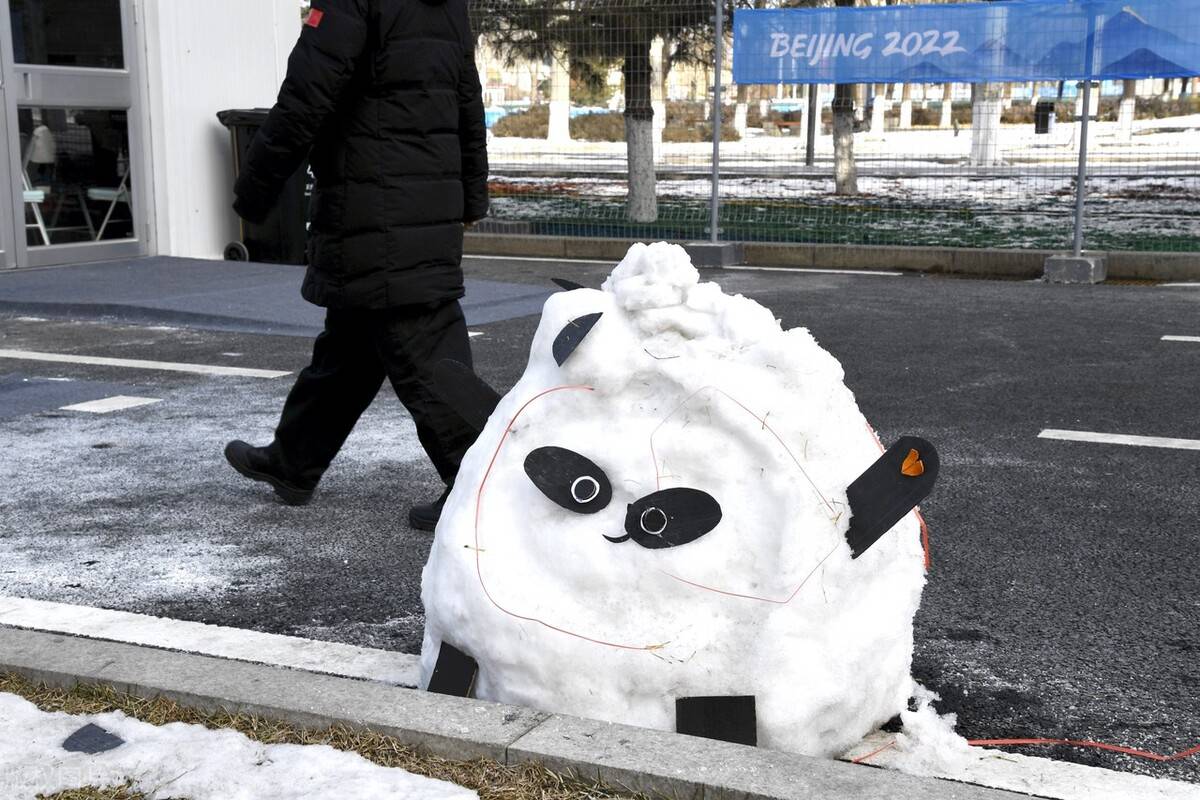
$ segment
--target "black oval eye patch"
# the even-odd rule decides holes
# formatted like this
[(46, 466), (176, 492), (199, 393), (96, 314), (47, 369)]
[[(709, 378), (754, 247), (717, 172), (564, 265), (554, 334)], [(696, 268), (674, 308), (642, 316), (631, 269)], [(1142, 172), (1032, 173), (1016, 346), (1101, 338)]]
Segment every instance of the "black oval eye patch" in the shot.
[(629, 505), (625, 522), (626, 538), (609, 540), (615, 543), (629, 539), (646, 548), (657, 549), (674, 547), (692, 542), (714, 529), (722, 518), (722, 511), (718, 502), (711, 496), (703, 491), (687, 488), (673, 488), (653, 493)]
[(537, 488), (549, 499), (563, 508), (582, 514), (594, 514), (604, 509), (612, 499), (612, 487), (604, 471), (589, 459), (568, 449), (553, 446), (538, 448), (530, 452), (523, 463), (527, 475)]

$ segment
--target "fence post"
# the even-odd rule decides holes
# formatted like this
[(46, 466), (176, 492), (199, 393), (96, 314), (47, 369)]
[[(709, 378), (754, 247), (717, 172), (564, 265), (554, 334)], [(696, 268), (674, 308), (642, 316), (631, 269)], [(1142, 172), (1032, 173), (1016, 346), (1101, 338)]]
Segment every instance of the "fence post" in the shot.
[(1079, 158), (1076, 187), (1076, 199), (1074, 215), (1074, 225), (1073, 256), (1077, 258), (1082, 255), (1083, 245), (1083, 224), (1086, 189), (1085, 185), (1087, 164), (1090, 109), (1091, 79), (1089, 77), (1080, 83), (1083, 94), (1082, 103), (1082, 118), (1080, 124), (1080, 135)]
[(714, 0), (714, 21), (715, 25), (714, 50), (713, 121), (712, 187), (711, 191), (710, 238), (711, 243), (717, 243), (719, 239), (720, 182), (719, 175), (720, 149), (722, 118), (721, 96), (723, 59), (723, 0)]
[(1082, 117), (1080, 128), (1079, 162), (1077, 176), (1074, 222), (1073, 257), (1080, 258), (1083, 250), (1083, 223), (1086, 192), (1086, 176), (1090, 114), (1091, 85), (1094, 71), (1097, 21), (1096, 10), (1089, 11), (1088, 34), (1086, 39), (1085, 74), (1082, 83), (1083, 98), (1082, 103)]
[(806, 153), (805, 162), (806, 166), (812, 167), (815, 162), (816, 133), (820, 114), (820, 106), (818, 98), (818, 84), (810, 83), (807, 88), (808, 115), (807, 119), (806, 144)]
[(1071, 255), (1058, 255), (1049, 257), (1045, 262), (1044, 276), (1049, 282), (1068, 283), (1097, 283), (1105, 280), (1107, 273), (1106, 258), (1102, 255), (1083, 256), (1084, 232), (1083, 228), (1087, 170), (1089, 132), (1091, 111), (1091, 91), (1094, 72), (1097, 22), (1097, 12), (1090, 8), (1084, 76), (1080, 84), (1083, 94), (1081, 106), (1082, 116), (1079, 127), (1079, 161), (1076, 179), (1073, 243)]

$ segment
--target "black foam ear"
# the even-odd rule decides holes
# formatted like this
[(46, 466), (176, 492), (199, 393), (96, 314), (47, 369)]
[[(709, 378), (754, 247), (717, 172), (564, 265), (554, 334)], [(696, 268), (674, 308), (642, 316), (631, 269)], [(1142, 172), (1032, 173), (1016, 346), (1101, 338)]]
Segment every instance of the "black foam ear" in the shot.
[(559, 278), (553, 278), (552, 282), (564, 290), (569, 291), (587, 288), (581, 284), (570, 280)]
[(443, 359), (434, 366), (433, 374), (435, 391), (465, 422), (477, 431), (482, 431), (488, 419), (500, 402), (501, 396), (477, 375), (471, 368), (460, 362), (450, 359)]
[(859, 557), (908, 513), (930, 494), (936, 481), (939, 469), (938, 453), (932, 444), (918, 437), (907, 436), (900, 439), (847, 488), (847, 495), (852, 515), (846, 537), (854, 558)]
[(557, 364), (561, 367), (582, 342), (602, 316), (602, 312), (598, 312), (580, 317), (569, 322), (560, 332), (554, 341), (552, 351)]

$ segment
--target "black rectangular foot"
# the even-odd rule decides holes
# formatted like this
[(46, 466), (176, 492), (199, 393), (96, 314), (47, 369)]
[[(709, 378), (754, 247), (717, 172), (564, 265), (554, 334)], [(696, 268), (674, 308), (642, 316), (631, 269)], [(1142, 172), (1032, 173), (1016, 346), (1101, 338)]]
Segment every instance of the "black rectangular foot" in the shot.
[(677, 732), (717, 740), (757, 747), (757, 728), (755, 696), (713, 696), (682, 698), (676, 699)]
[(461, 697), (467, 697), (471, 694), (478, 669), (477, 662), (472, 658), (448, 643), (443, 642), (440, 648), (438, 658), (426, 691)]

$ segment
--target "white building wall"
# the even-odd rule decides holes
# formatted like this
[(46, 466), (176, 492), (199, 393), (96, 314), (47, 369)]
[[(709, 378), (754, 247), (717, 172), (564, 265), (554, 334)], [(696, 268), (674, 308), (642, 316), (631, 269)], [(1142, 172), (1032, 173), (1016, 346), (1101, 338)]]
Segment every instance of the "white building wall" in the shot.
[(287, 58), (300, 32), (301, 22), (296, 0), (205, 0), (199, 3), (176, 0), (144, 0), (141, 29), (150, 152), (156, 252), (163, 255), (205, 258), (220, 258), (225, 244), (237, 238), (237, 219), (231, 209), (233, 181), (230, 136), (215, 116), (220, 109), (272, 107), (286, 69)]

